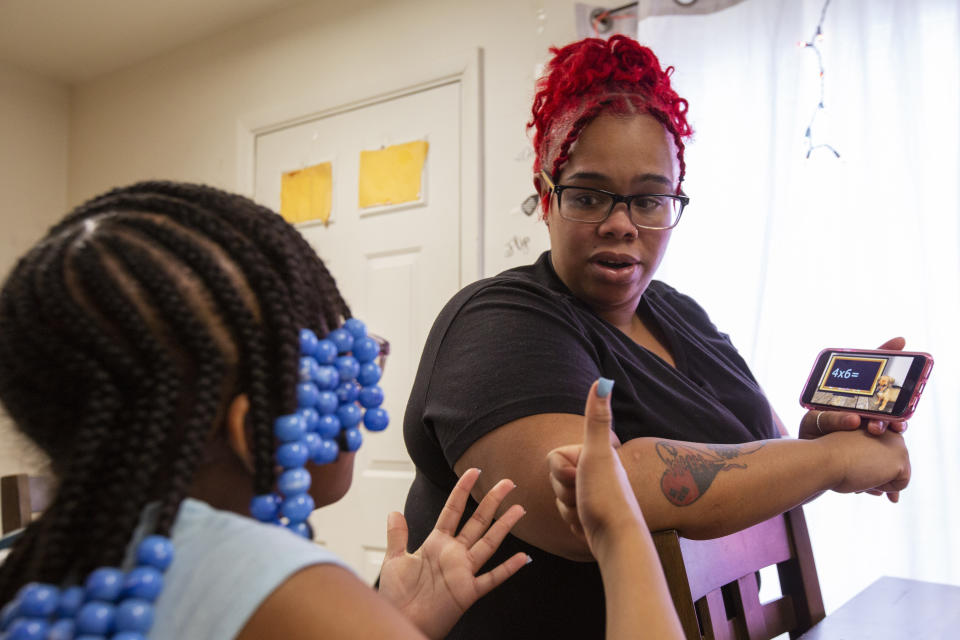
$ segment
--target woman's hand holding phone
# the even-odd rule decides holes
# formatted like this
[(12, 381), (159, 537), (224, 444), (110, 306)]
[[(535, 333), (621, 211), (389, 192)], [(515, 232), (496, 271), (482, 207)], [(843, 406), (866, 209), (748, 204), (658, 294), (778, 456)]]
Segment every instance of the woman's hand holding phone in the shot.
[[(866, 413), (816, 406), (809, 396), (816, 384), (815, 376), (821, 375), (819, 358), (805, 388), (802, 404), (810, 409), (800, 422), (799, 439), (814, 439), (835, 431), (847, 431), (862, 428), (874, 435), (881, 435), (888, 429), (902, 434), (907, 428), (907, 419), (901, 419), (890, 410), (888, 419), (879, 410)], [(914, 395), (914, 390), (919, 383), (921, 390), (925, 375), (908, 389), (901, 389), (905, 394), (903, 408), (912, 411), (918, 397)], [(884, 342), (877, 350), (890, 351), (902, 351), (906, 342), (901, 336)], [(923, 370), (924, 374), (929, 373), (929, 365)], [(906, 401), (911, 399), (913, 404), (908, 406)], [(901, 379), (900, 384), (905, 381)]]

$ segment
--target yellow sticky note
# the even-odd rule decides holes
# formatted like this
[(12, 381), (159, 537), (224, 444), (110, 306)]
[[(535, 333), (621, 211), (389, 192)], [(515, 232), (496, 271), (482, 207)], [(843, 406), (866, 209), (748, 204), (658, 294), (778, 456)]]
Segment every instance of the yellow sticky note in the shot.
[(329, 161), (299, 170), (282, 173), (280, 214), (289, 222), (294, 224), (308, 221), (319, 220), (325, 224), (329, 221), (332, 204), (332, 166)]
[(415, 201), (420, 198), (423, 169), (429, 145), (428, 141), (416, 141), (408, 143), (390, 146), (380, 150), (360, 152), (358, 205), (362, 208)]

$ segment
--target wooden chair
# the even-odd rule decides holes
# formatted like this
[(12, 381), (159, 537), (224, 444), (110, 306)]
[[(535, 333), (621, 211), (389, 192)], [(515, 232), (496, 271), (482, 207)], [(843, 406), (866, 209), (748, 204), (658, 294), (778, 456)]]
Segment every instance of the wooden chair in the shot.
[(29, 476), (25, 473), (0, 477), (0, 506), (2, 510), (1, 534), (5, 534), (24, 527), (32, 520), (34, 514), (43, 511), (52, 499), (54, 489), (52, 479), (45, 476)]
[[(794, 639), (825, 617), (821, 594), (806, 524), (801, 506), (789, 512), (734, 534), (710, 540), (692, 540), (680, 537), (675, 530), (656, 532), (653, 537), (666, 575), (669, 588), (687, 640), (768, 640), (788, 631)], [(757, 573), (761, 568), (777, 565), (782, 596), (763, 605), (759, 602)]]

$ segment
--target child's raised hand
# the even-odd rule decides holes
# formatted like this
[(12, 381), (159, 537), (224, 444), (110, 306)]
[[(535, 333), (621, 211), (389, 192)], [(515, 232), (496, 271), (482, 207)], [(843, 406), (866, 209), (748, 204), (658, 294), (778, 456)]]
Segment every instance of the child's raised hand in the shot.
[(496, 511), (503, 499), (515, 486), (511, 480), (501, 480), (485, 496), (472, 516), (457, 534), (456, 530), (471, 490), (481, 471), (472, 467), (462, 475), (450, 495), (433, 529), (422, 546), (413, 554), (406, 552), (408, 529), (403, 515), (398, 512), (389, 513), (387, 527), (387, 550), (380, 576), (380, 592), (430, 638), (442, 638), (474, 602), (510, 577), (529, 561), (524, 553), (517, 553), (487, 573), (480, 575), (475, 574), (491, 556), (526, 511), (519, 505), (513, 505), (495, 520)]
[(556, 503), (561, 516), (575, 533), (584, 537), (595, 557), (608, 536), (646, 526), (643, 517), (620, 459), (613, 448), (618, 441), (611, 434), (611, 414), (609, 397), (613, 382), (602, 378), (591, 387), (586, 403), (584, 441), (582, 445), (569, 445), (552, 450), (548, 455), (551, 485), (556, 495)]

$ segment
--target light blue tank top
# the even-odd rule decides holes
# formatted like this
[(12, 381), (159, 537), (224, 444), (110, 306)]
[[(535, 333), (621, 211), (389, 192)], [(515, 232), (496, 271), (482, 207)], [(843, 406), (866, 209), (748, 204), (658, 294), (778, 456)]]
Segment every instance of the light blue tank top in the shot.
[[(333, 564), (349, 569), (342, 561), (329, 551), (280, 527), (260, 523), (251, 518), (215, 509), (198, 500), (186, 499), (182, 503), (173, 528), (174, 561), (165, 574), (164, 588), (156, 604), (154, 623), (148, 636), (149, 640), (232, 639), (237, 635), (252, 614), (276, 588), (300, 569), (314, 564)], [(132, 551), (156, 516), (156, 504), (146, 510), (128, 551), (126, 564), (132, 565)]]

